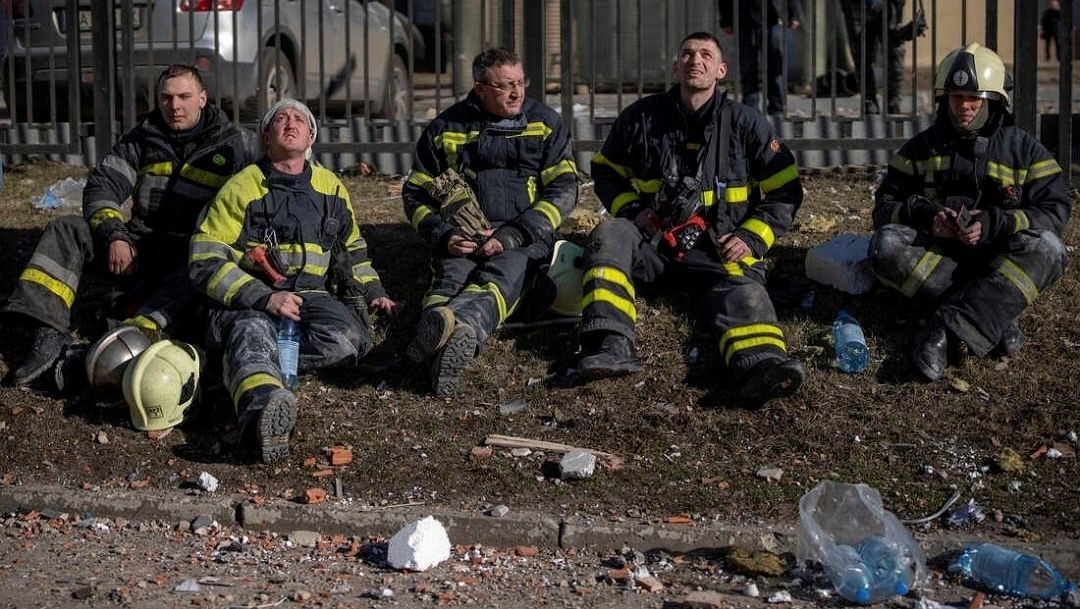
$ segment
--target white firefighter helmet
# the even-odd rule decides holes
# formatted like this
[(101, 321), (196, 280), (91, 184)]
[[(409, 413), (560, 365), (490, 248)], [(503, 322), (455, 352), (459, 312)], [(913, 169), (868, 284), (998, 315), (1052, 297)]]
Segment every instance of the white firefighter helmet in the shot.
[(1010, 92), (1013, 87), (1012, 81), (1000, 56), (992, 50), (977, 43), (972, 43), (967, 46), (955, 49), (946, 55), (939, 65), (935, 81), (934, 96), (938, 98), (953, 92), (962, 92), (985, 99), (1001, 101), (1007, 111), (1010, 106)]
[(129, 406), (132, 422), (135, 428), (144, 431), (153, 431), (175, 426), (182, 421), (186, 410), (194, 400), (198, 386), (200, 363), (198, 352), (193, 346), (179, 341), (163, 340), (155, 343), (145, 350), (125, 371), (123, 381), (123, 391), (125, 400)]
[(547, 274), (555, 285), (556, 291), (555, 297), (549, 309), (558, 314), (568, 316), (579, 316), (582, 311), (582, 285), (583, 277), (582, 258), (584, 251), (581, 246), (566, 240), (560, 240), (555, 243), (552, 257)]
[(92, 387), (98, 390), (119, 390), (123, 378), (125, 366), (151, 345), (151, 341), (138, 327), (123, 325), (108, 332), (92, 345), (88, 351), (85, 361), (87, 378)]

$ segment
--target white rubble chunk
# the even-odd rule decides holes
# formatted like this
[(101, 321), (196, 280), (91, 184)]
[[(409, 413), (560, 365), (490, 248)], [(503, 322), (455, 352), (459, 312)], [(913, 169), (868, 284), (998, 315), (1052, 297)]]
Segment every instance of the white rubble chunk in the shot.
[(793, 599), (791, 593), (786, 590), (781, 590), (767, 598), (767, 602), (771, 604), (781, 604), (792, 603)]
[(597, 459), (595, 455), (589, 452), (578, 450), (574, 450), (564, 455), (559, 464), (560, 478), (564, 480), (586, 479), (594, 473)]
[(404, 526), (390, 539), (387, 558), (389, 564), (398, 570), (424, 571), (450, 558), (451, 545), (446, 531), (442, 524), (431, 516)]
[(219, 483), (218, 479), (208, 472), (202, 472), (199, 476), (197, 482), (199, 488), (204, 491), (213, 493), (217, 490)]
[(811, 248), (806, 254), (805, 263), (806, 277), (850, 294), (862, 294), (868, 292), (873, 286), (875, 280), (869, 255), (869, 245), (871, 236), (867, 234), (859, 235), (843, 233), (826, 242)]

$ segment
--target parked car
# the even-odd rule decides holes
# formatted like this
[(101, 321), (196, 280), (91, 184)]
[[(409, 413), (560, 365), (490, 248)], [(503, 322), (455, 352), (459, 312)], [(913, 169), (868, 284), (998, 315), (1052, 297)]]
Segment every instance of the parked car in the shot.
[[(302, 98), (318, 112), (322, 98), (330, 110), (340, 110), (350, 101), (355, 110), (367, 105), (374, 115), (391, 118), (409, 118), (411, 106), (410, 54), (423, 56), (423, 40), (405, 17), (377, 1), (343, 0), (132, 0), (130, 16), (134, 68), (130, 76), (122, 74), (123, 15), (120, 0), (114, 0), (118, 95), (135, 95), (140, 112), (150, 108), (154, 81), (164, 67), (172, 63), (191, 63), (200, 68), (213, 98), (219, 98), (226, 110), (238, 106), (248, 118), (280, 97)], [(88, 102), (97, 70), (93, 64), (93, 19), (90, 0), (13, 0), (18, 9), (12, 17), (14, 35), (7, 61), (14, 62), (14, 95), (24, 97), (27, 79), (32, 83), (34, 120), (49, 120), (51, 116), (41, 116), (42, 100), (49, 100), (50, 84), (55, 82), (58, 120), (64, 120), (68, 71), (77, 66), (83, 97)], [(80, 54), (74, 63), (66, 52), (67, 36), (78, 28)], [(92, 113), (84, 102), (84, 114)]]

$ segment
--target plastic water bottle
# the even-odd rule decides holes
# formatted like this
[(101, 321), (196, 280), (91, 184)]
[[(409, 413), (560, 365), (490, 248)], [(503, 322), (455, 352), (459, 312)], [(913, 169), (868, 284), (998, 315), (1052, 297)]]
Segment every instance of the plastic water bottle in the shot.
[(866, 604), (870, 602), (870, 578), (865, 565), (855, 547), (845, 544), (838, 544), (837, 548), (841, 556), (834, 566), (828, 566), (828, 572), (830, 580), (838, 593), (846, 600), (861, 604)]
[(863, 539), (858, 548), (858, 553), (867, 569), (870, 591), (869, 595), (873, 602), (879, 602), (896, 595), (904, 596), (910, 591), (913, 578), (912, 570), (908, 569), (897, 545), (879, 534)]
[(832, 328), (834, 345), (838, 365), (845, 373), (858, 373), (864, 371), (869, 362), (869, 353), (862, 328), (846, 309), (841, 309), (838, 313)]
[(299, 325), (296, 321), (283, 317), (279, 321), (277, 339), (277, 347), (283, 385), (290, 390), (295, 390), (298, 386), (298, 367), (300, 336)]
[(1057, 599), (1077, 586), (1070, 583), (1045, 561), (1035, 556), (1024, 554), (991, 543), (967, 544), (949, 566), (949, 573), (960, 573), (963, 577), (996, 593), (1050, 600)]

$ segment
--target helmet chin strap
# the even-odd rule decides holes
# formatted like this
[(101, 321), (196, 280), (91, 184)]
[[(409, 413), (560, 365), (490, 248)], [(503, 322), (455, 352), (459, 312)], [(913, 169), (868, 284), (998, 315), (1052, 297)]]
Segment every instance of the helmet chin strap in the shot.
[(972, 121), (966, 126), (961, 126), (951, 108), (947, 105), (950, 122), (955, 130), (964, 135), (970, 135), (978, 132), (982, 127), (986, 125), (990, 115), (990, 100), (984, 100), (984, 102)]

